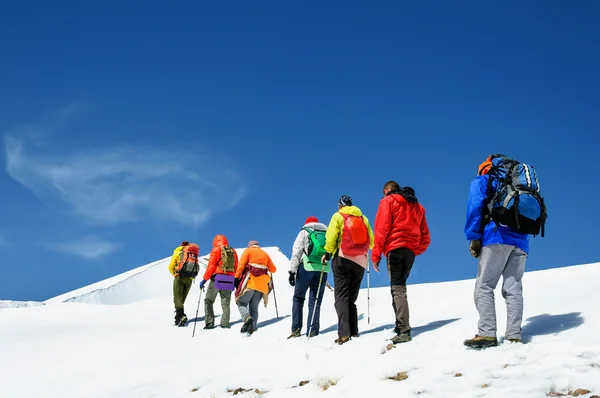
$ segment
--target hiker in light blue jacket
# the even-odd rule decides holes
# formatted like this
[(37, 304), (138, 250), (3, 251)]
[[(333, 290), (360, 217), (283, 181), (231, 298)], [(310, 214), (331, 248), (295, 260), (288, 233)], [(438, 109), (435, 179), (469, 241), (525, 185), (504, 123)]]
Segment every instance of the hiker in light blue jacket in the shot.
[(523, 309), (522, 280), (524, 273), (526, 260), (529, 252), (529, 235), (517, 232), (507, 226), (499, 225), (492, 220), (484, 226), (482, 232), (482, 222), (487, 194), (487, 187), (489, 178), (493, 178), (492, 185), (495, 190), (498, 181), (487, 173), (493, 164), (489, 158), (479, 166), (478, 176), (471, 182), (468, 201), (465, 230), (466, 237), (470, 242), (470, 253), (479, 260), (474, 296), (475, 305), (479, 314), (478, 333), (474, 338), (464, 341), (464, 345), (474, 348), (481, 348), (492, 347), (498, 344), (496, 335), (497, 329), (494, 296), (494, 291), (501, 277), (503, 277), (502, 292), (507, 308), (507, 328), (505, 338), (512, 342), (521, 342)]
[[(320, 309), (323, 297), (329, 269), (329, 264), (323, 265), (320, 260), (324, 253), (325, 233), (327, 229), (326, 225), (318, 222), (316, 217), (311, 216), (306, 219), (305, 224), (298, 234), (293, 245), (290, 263), (289, 280), (290, 285), (294, 287), (294, 291), (292, 311), (292, 334), (287, 338), (300, 337), (303, 324), (303, 308), (307, 291), (310, 289), (308, 308), (307, 335), (313, 337), (319, 334), (320, 326)], [(314, 231), (320, 233), (322, 240), (322, 247), (313, 247), (312, 254), (309, 259), (311, 244), (311, 235)]]

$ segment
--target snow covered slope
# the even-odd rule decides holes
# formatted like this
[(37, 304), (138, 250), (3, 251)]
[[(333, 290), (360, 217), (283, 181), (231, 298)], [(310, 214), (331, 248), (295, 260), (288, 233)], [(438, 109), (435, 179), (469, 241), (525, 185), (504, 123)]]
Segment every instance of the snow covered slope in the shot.
[[(411, 396), (428, 397), (545, 397), (549, 394), (573, 394), (578, 389), (590, 390), (584, 397), (600, 394), (600, 315), (595, 294), (600, 274), (600, 263), (526, 273), (524, 280), (525, 307), (524, 328), (525, 344), (506, 344), (483, 351), (466, 350), (461, 341), (476, 334), (477, 317), (472, 298), (474, 280), (408, 286), (414, 341), (386, 350), (386, 339), (392, 337), (393, 317), (389, 288), (362, 290), (358, 300), (361, 336), (342, 346), (334, 345), (337, 322), (332, 292), (325, 291), (321, 320), (321, 334), (309, 341), (305, 338), (288, 340), (293, 289), (287, 283), (288, 259), (276, 248), (267, 248), (279, 270), (274, 274), (277, 310), (272, 296), (267, 308), (261, 305), (258, 329), (250, 338), (240, 334), (239, 311), (232, 305), (232, 329), (203, 330), (202, 309), (194, 338), (192, 338), (193, 323), (183, 328), (173, 327), (172, 293), (158, 285), (172, 282), (165, 263), (157, 262), (131, 274), (47, 301), (47, 306), (0, 309), (0, 398), (140, 397), (231, 397), (237, 389), (252, 390), (235, 396), (294, 397), (327, 396), (332, 397)], [(196, 283), (186, 303), (186, 313), (193, 320), (200, 293)], [(503, 337), (506, 313), (498, 287), (497, 298), (499, 337)], [(406, 380), (387, 379), (405, 371)], [(221, 314), (218, 298), (214, 312)]]
[(44, 305), (44, 303), (43, 302), (33, 301), (24, 301), (4, 300), (0, 300), (0, 309), (7, 308), (19, 308)]
[[(44, 304), (50, 304), (62, 302), (73, 302), (93, 304), (127, 304), (147, 299), (172, 295), (172, 277), (168, 271), (168, 267), (171, 257), (167, 258), (145, 265), (115, 276), (64, 294), (46, 300)], [(283, 256), (283, 261), (289, 261), (278, 248), (263, 248), (274, 256)], [(199, 258), (202, 273), (207, 268), (208, 254)], [(245, 249), (237, 248), (238, 256), (242, 254)]]

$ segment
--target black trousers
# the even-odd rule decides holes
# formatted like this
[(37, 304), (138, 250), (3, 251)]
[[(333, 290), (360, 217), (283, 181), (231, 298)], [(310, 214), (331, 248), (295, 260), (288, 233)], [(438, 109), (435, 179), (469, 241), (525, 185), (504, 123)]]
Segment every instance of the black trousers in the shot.
[(409, 320), (409, 308), (408, 304), (406, 283), (415, 260), (415, 255), (411, 250), (404, 248), (398, 248), (389, 252), (387, 257), (388, 271), (390, 280), (392, 300), (392, 304), (395, 315), (395, 330), (397, 334), (410, 332), (411, 328)]
[(340, 337), (349, 336), (347, 337), (358, 335), (358, 319), (357, 308), (355, 304), (359, 294), (360, 287), (365, 271), (365, 269), (353, 261), (337, 256), (332, 259), (332, 270), (334, 281), (334, 287), (335, 307), (338, 318), (338, 336)]

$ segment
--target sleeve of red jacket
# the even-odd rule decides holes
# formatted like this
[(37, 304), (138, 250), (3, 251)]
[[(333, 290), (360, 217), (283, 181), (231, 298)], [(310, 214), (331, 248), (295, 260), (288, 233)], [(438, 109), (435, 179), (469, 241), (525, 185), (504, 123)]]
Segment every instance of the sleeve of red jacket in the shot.
[(218, 262), (220, 251), (218, 248), (213, 248), (210, 253), (206, 271), (203, 277), (204, 280), (209, 280), (215, 272)]
[(423, 209), (423, 216), (420, 227), (421, 232), (421, 236), (419, 246), (417, 252), (414, 254), (419, 255), (425, 252), (427, 249), (430, 243), (430, 232), (428, 226), (428, 224), (426, 218), (425, 212)]
[(386, 240), (391, 228), (391, 211), (389, 201), (381, 200), (376, 216), (375, 222), (374, 241), (374, 245), (371, 254), (371, 259), (373, 263), (378, 263), (381, 259), (385, 246)]

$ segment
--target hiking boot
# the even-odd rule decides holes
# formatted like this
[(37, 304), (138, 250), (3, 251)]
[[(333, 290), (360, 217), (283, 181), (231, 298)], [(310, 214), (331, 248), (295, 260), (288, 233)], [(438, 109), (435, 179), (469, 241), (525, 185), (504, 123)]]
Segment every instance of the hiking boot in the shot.
[(505, 339), (512, 343), (522, 343), (522, 340), (518, 338), (507, 338), (509, 339)]
[(175, 325), (179, 325), (181, 318), (184, 314), (183, 310), (179, 309), (176, 309), (175, 312), (174, 323)]
[(230, 326), (228, 325), (221, 325), (220, 327), (224, 329), (230, 329)]
[(393, 344), (399, 344), (409, 342), (412, 340), (410, 333), (400, 333), (389, 340), (391, 340)]
[(351, 335), (352, 338), (356, 338), (360, 337), (360, 334), (358, 333), (354, 334)]
[(242, 327), (241, 328), (240, 332), (243, 333), (247, 333), (249, 330), (250, 326), (252, 326), (252, 330), (254, 331), (254, 322), (252, 317), (251, 316), (247, 316)]
[(179, 326), (181, 327), (186, 325), (188, 320), (187, 316), (184, 314), (183, 314), (180, 319), (178, 325)]
[(474, 338), (470, 339), (464, 341), (464, 345), (471, 348), (485, 348), (494, 347), (498, 345), (497, 339), (495, 337), (483, 336), (476, 335)]
[(341, 337), (340, 337), (334, 341), (336, 344), (341, 345), (349, 341), (350, 341), (351, 337), (349, 336), (343, 336)]
[(292, 331), (291, 335), (286, 339), (289, 339), (299, 337), (301, 336), (301, 330), (299, 329), (295, 329), (297, 330)]
[(208, 324), (202, 329), (204, 329), (208, 330), (213, 329), (215, 328), (214, 324)]
[(319, 332), (317, 331), (311, 331), (308, 337), (310, 338), (315, 337), (319, 335)]

